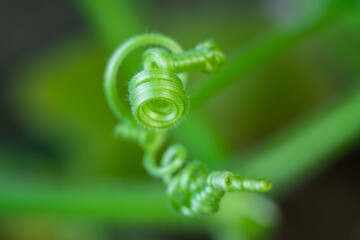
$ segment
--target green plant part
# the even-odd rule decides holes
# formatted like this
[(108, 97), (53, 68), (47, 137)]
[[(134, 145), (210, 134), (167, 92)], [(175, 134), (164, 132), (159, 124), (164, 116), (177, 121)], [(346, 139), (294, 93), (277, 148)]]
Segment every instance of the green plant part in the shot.
[[(205, 73), (215, 73), (225, 63), (225, 58), (218, 45), (213, 41), (207, 41), (198, 45), (194, 50), (183, 51), (179, 44), (169, 38), (159, 34), (142, 34), (129, 39), (119, 46), (111, 58), (106, 69), (104, 86), (106, 97), (113, 112), (119, 118), (120, 122), (115, 129), (115, 134), (135, 142), (141, 146), (145, 152), (143, 163), (145, 168), (151, 175), (162, 179), (167, 186), (167, 194), (173, 208), (182, 214), (188, 216), (206, 216), (214, 213), (218, 210), (220, 201), (225, 192), (244, 191), (262, 192), (270, 190), (272, 184), (266, 180), (246, 179), (229, 172), (213, 172), (209, 174), (203, 163), (195, 161), (186, 164), (186, 150), (182, 145), (176, 144), (169, 147), (163, 155), (159, 166), (156, 160), (159, 150), (166, 138), (166, 129), (173, 127), (185, 117), (189, 108), (189, 99), (185, 90), (187, 77), (186, 72), (199, 70)], [(126, 56), (134, 49), (146, 45), (156, 45), (163, 48), (153, 48), (146, 51), (143, 56), (143, 70), (137, 74), (130, 80), (129, 87), (130, 102), (133, 116), (119, 97), (117, 91), (117, 72)]]

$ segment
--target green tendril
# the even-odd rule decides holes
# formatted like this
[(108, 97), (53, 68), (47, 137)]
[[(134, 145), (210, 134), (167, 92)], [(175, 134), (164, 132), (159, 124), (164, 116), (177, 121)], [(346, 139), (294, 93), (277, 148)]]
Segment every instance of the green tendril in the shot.
[[(141, 146), (145, 151), (143, 162), (145, 168), (151, 175), (162, 179), (167, 186), (167, 194), (173, 209), (187, 216), (206, 216), (214, 213), (218, 210), (220, 201), (226, 192), (243, 191), (261, 192), (270, 190), (272, 184), (266, 180), (244, 179), (230, 172), (212, 172), (208, 174), (206, 167), (201, 162), (195, 161), (186, 163), (186, 150), (181, 144), (171, 145), (164, 153), (159, 164), (156, 160), (158, 151), (163, 144), (166, 136), (165, 132), (160, 129), (167, 129), (176, 125), (184, 118), (189, 110), (189, 98), (185, 90), (187, 76), (183, 73), (199, 70), (205, 73), (214, 73), (225, 63), (225, 58), (218, 45), (213, 41), (207, 41), (197, 45), (194, 49), (184, 52), (178, 44), (171, 39), (159, 34), (144, 34), (129, 39), (118, 47), (108, 63), (105, 75), (104, 87), (107, 100), (112, 111), (121, 121), (114, 129), (115, 135), (135, 142)], [(143, 56), (143, 70), (134, 76), (129, 83), (129, 93), (131, 113), (119, 97), (117, 91), (117, 72), (126, 56), (136, 48), (148, 45), (157, 45), (163, 48), (148, 49)]]

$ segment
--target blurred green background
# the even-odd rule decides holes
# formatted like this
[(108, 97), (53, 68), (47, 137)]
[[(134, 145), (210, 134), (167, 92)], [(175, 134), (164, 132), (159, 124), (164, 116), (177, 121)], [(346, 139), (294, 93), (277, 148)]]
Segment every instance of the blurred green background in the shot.
[[(0, 240), (45, 240), (179, 239), (360, 239), (359, 143), (360, 126), (360, 2), (356, 0), (251, 0), (231, 1), (99, 0), (50, 1), (42, 0), (4, 0), (0, 5)], [(171, 130), (171, 141), (185, 144), (192, 158), (205, 162), (211, 170), (229, 170), (247, 177), (267, 178), (273, 182), (275, 188), (268, 194), (231, 193), (223, 199), (219, 213), (209, 218), (191, 219), (176, 214), (168, 206), (164, 185), (147, 174), (142, 166), (142, 150), (132, 143), (113, 137), (112, 130), (117, 122), (107, 105), (102, 89), (103, 73), (108, 58), (117, 45), (133, 35), (146, 32), (159, 32), (174, 38), (187, 50), (204, 40), (213, 38), (221, 45), (228, 59), (227, 64), (217, 76), (206, 76), (196, 73), (191, 74), (188, 87), (191, 98), (191, 109), (188, 117), (178, 128)], [(129, 58), (119, 72), (119, 92), (127, 99), (127, 79), (140, 70), (141, 54), (140, 50)]]

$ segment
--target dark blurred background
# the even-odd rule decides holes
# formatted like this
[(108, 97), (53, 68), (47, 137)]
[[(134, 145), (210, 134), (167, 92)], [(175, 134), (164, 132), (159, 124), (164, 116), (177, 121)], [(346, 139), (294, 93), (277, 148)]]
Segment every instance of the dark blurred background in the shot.
[[(117, 181), (124, 179), (131, 181), (150, 180), (141, 165), (142, 151), (132, 143), (112, 139), (112, 130), (116, 122), (105, 102), (102, 86), (102, 75), (108, 58), (115, 47), (125, 39), (138, 33), (156, 31), (172, 37), (187, 49), (208, 38), (214, 38), (219, 42), (231, 63), (231, 58), (243, 47), (275, 29), (283, 29), (311, 16), (311, 12), (323, 6), (312, 1), (263, 0), (221, 1), (167, 1), (163, 0), (141, 1), (85, 1), (5, 0), (0, 3), (0, 133), (0, 178), (4, 183), (11, 182), (49, 179), (70, 184), (98, 181)], [(350, 91), (356, 83), (360, 60), (360, 26), (358, 18), (343, 17), (344, 19), (318, 30), (269, 62), (244, 77), (209, 100), (201, 110), (218, 139), (214, 143), (220, 143), (217, 155), (211, 154), (212, 158), (222, 157), (226, 159), (234, 153), (251, 152), (279, 132), (286, 131), (288, 127)], [(356, 132), (342, 147), (331, 153), (330, 159), (308, 175), (304, 172), (297, 184), (292, 185), (275, 197), (271, 196), (280, 209), (280, 221), (263, 234), (242, 239), (360, 239), (359, 142)], [(19, 210), (6, 210), (6, 204), (0, 206), (0, 239), (201, 239), (217, 239), (204, 228), (170, 227), (127, 224), (126, 217), (120, 221), (60, 217)], [(124, 65), (123, 78), (128, 78), (140, 68)], [(193, 149), (193, 155), (201, 160), (207, 154)], [(203, 80), (194, 80), (189, 86), (199, 86)], [(119, 8), (118, 17), (116, 10), (110, 6), (114, 3)], [(177, 139), (184, 140), (189, 139), (180, 133)], [(197, 79), (198, 75), (194, 74), (191, 79)], [(186, 124), (191, 124), (191, 117)], [(181, 130), (174, 130), (175, 135)]]

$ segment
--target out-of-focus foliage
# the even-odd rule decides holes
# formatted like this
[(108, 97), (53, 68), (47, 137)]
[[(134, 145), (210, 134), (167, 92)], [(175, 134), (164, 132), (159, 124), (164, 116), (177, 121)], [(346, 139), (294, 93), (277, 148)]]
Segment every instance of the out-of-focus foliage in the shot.
[[(14, 73), (9, 103), (18, 117), (24, 131), (38, 139), (48, 151), (23, 151), (20, 147), (4, 145), (0, 150), (1, 181), (0, 200), (0, 213), (5, 215), (2, 233), (6, 239), (69, 239), (114, 239), (104, 234), (108, 220), (122, 223), (121, 228), (155, 228), (154, 232), (168, 228), (176, 233), (179, 228), (197, 232), (210, 232), (216, 239), (251, 239), (259, 235), (266, 236), (279, 220), (278, 208), (269, 199), (245, 194), (236, 194), (223, 200), (223, 208), (216, 217), (206, 220), (190, 220), (177, 216), (168, 209), (162, 186), (151, 186), (141, 164), (142, 153), (138, 147), (121, 139), (112, 138), (112, 129), (116, 122), (106, 104), (102, 88), (103, 73), (107, 59), (115, 46), (128, 37), (141, 32), (156, 31), (172, 36), (187, 48), (207, 38), (216, 39), (229, 57), (229, 74), (220, 73), (218, 81), (235, 81), (232, 85), (213, 95), (206, 104), (191, 109), (191, 114), (179, 128), (173, 130), (173, 141), (182, 141), (194, 157), (214, 167), (229, 167), (249, 175), (258, 172), (267, 176), (286, 190), (287, 185), (284, 180), (306, 179), (306, 173), (329, 164), (324, 158), (360, 135), (356, 121), (360, 119), (358, 108), (359, 89), (354, 89), (350, 98), (342, 100), (320, 113), (322, 104), (335, 97), (341, 96), (352, 87), (359, 73), (360, 14), (356, 12), (356, 1), (332, 0), (329, 6), (326, 1), (280, 1), (227, 3), (209, 2), (122, 1), (111, 0), (97, 1), (78, 0), (73, 3), (88, 25), (87, 29), (47, 46)], [(125, 99), (127, 90), (126, 80), (140, 68), (130, 59), (119, 74), (122, 80), (119, 89)], [(252, 149), (261, 148), (261, 142), (281, 128), (285, 137), (268, 142), (265, 155), (245, 154)], [(324, 21), (298, 36), (296, 26), (303, 26), (317, 18), (328, 7), (332, 9)], [(245, 64), (244, 55), (261, 58), (238, 76), (237, 70)], [(208, 83), (193, 73), (189, 87), (195, 91)], [(316, 141), (324, 143), (304, 149), (301, 141), (310, 141), (313, 131), (318, 131)], [(306, 119), (293, 129), (283, 127), (302, 118)], [(138, 234), (137, 238), (160, 239), (158, 235)], [(296, 44), (281, 37), (294, 33)], [(307, 119), (304, 115), (312, 112), (320, 116)], [(21, 181), (34, 178), (38, 180), (24, 185)], [(69, 226), (68, 219), (73, 219), (75, 227)], [(140, 53), (132, 57), (139, 62)], [(331, 138), (326, 134), (324, 130), (329, 130)], [(246, 55), (248, 50), (256, 55)], [(95, 218), (103, 221), (94, 223)], [(128, 179), (127, 183), (118, 180)], [(235, 152), (241, 156), (233, 157)]]

